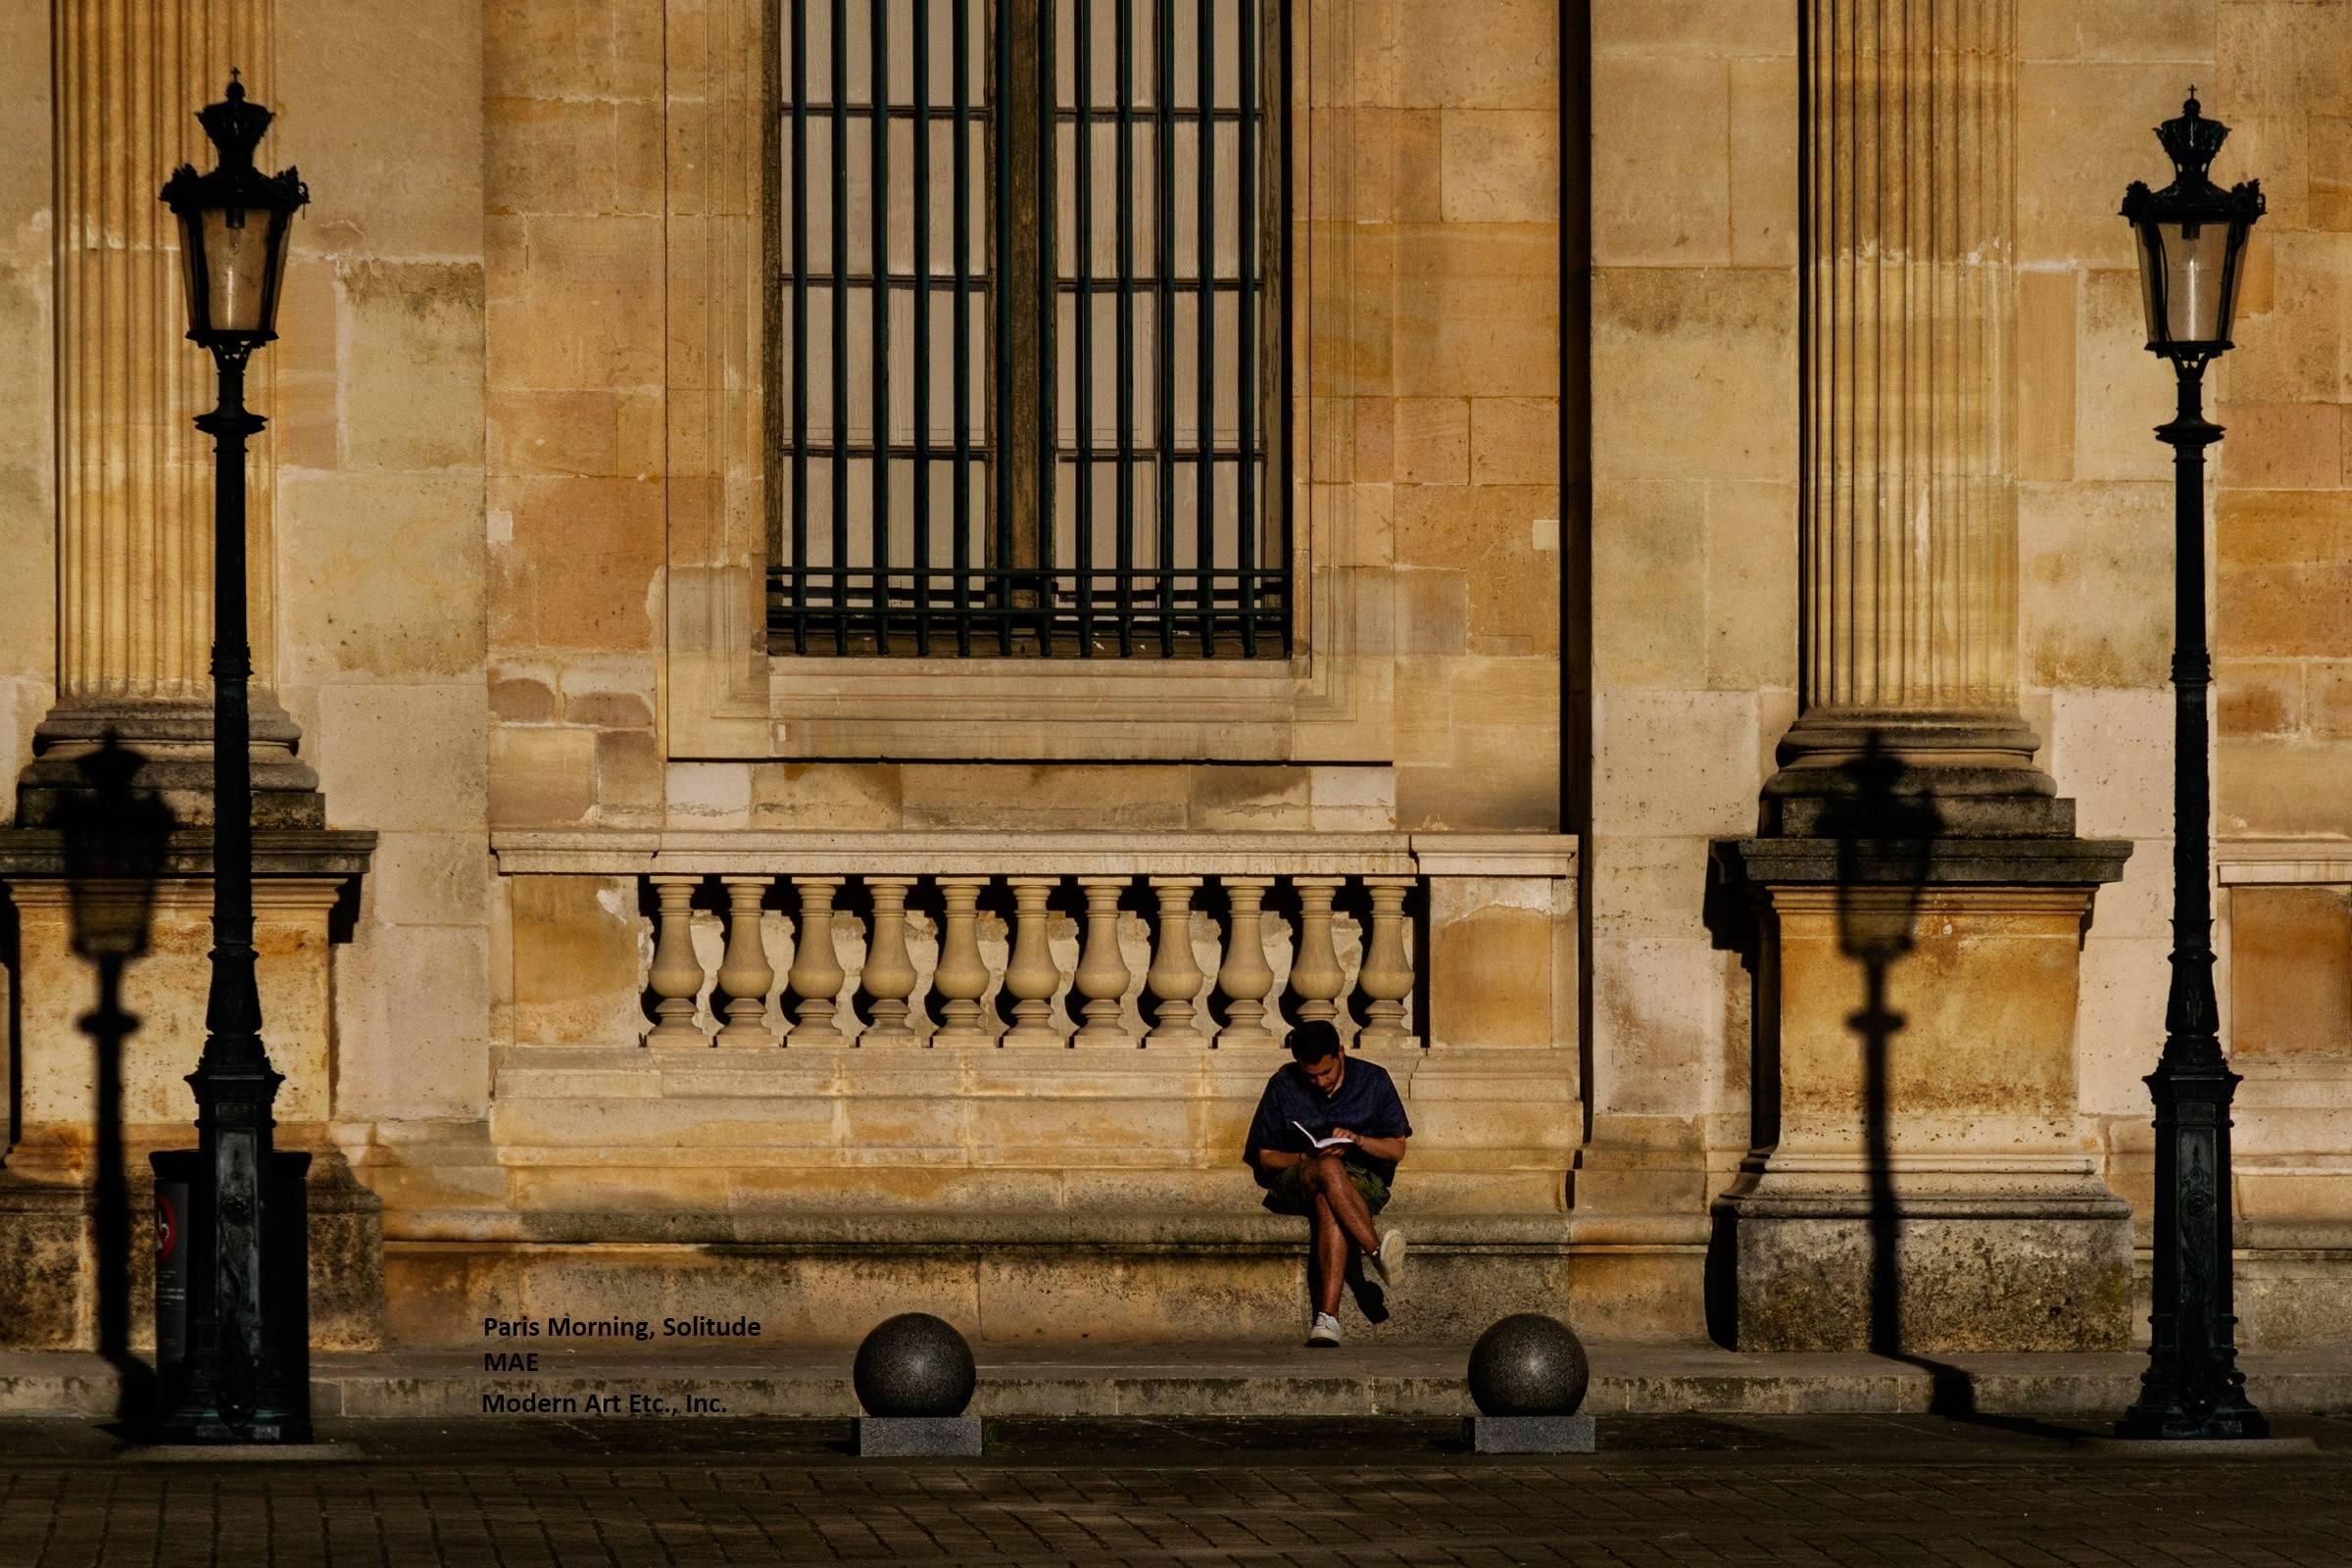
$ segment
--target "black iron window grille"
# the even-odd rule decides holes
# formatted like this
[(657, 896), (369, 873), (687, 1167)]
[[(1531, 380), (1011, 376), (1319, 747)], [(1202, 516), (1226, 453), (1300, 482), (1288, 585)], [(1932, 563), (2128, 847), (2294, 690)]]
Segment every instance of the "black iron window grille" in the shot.
[(1288, 459), (1287, 251), (1289, 5), (1277, 0), (771, 0), (767, 374), (770, 647), (779, 654), (1095, 657), (1286, 657), (1294, 604)]

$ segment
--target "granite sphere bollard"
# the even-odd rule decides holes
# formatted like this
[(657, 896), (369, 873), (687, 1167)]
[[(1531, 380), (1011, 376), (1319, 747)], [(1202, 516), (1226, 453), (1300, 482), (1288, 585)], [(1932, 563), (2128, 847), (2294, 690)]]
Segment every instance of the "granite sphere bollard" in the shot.
[(1496, 1321), (1475, 1343), (1468, 1359), (1468, 1385), (1480, 1414), (1468, 1422), (1473, 1449), (1482, 1452), (1592, 1452), (1594, 1446), (1593, 1418), (1578, 1413), (1590, 1384), (1590, 1362), (1581, 1341), (1566, 1324), (1544, 1314), (1520, 1313)]
[(1578, 1412), (1590, 1380), (1589, 1360), (1581, 1341), (1567, 1325), (1544, 1314), (1522, 1313), (1500, 1319), (1482, 1334), (1469, 1354), (1468, 1379), (1473, 1399), (1482, 1413), (1499, 1416), (1566, 1416)]
[(865, 1415), (857, 1422), (857, 1451), (862, 1455), (978, 1454), (983, 1445), (980, 1419), (963, 1414), (976, 1387), (976, 1364), (968, 1343), (953, 1325), (929, 1313), (906, 1312), (889, 1318), (871, 1330), (858, 1347), (853, 1368), (853, 1385)]

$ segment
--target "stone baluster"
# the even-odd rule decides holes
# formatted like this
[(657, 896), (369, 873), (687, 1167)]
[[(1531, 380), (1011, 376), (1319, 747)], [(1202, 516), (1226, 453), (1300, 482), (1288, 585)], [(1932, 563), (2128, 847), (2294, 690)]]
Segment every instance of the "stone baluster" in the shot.
[(1266, 959), (1262, 924), (1262, 900), (1275, 879), (1269, 877), (1230, 876), (1222, 879), (1231, 903), (1225, 956), (1218, 972), (1218, 986), (1227, 1003), (1227, 1022), (1215, 1041), (1219, 1047), (1251, 1047), (1275, 1044), (1275, 1036), (1265, 1025), (1266, 996), (1275, 977)]
[(1334, 897), (1346, 880), (1338, 876), (1298, 876), (1292, 880), (1300, 901), (1299, 926), (1289, 987), (1299, 1000), (1298, 1014), (1301, 1021), (1337, 1022), (1345, 977), (1334, 944), (1332, 922)]
[(793, 1046), (831, 1046), (845, 1043), (847, 1038), (837, 1023), (838, 993), (846, 976), (836, 949), (832, 928), (832, 905), (841, 877), (794, 876), (792, 880), (800, 899), (799, 932), (789, 976), (796, 1019), (788, 1039)]
[(1131, 977), (1120, 952), (1118, 936), (1118, 900), (1130, 879), (1118, 876), (1087, 876), (1078, 878), (1087, 900), (1086, 931), (1080, 961), (1074, 976), (1074, 990), (1085, 999), (1082, 1025), (1076, 1033), (1076, 1043), (1087, 1045), (1127, 1045), (1132, 1043), (1121, 1026), (1121, 1002)]
[(910, 1023), (910, 1000), (918, 978), (907, 950), (906, 899), (915, 880), (911, 877), (869, 877), (865, 879), (874, 907), (867, 955), (860, 985), (870, 1000), (872, 1022), (859, 1037), (859, 1045), (913, 1045), (918, 1038)]
[(1366, 1022), (1357, 1042), (1359, 1049), (1405, 1045), (1410, 1039), (1402, 1023), (1414, 977), (1405, 946), (1403, 904), (1415, 880), (1409, 876), (1367, 876), (1365, 880), (1371, 906), (1371, 925), (1357, 981), (1367, 1000)]
[(702, 878), (690, 875), (656, 875), (650, 879), (656, 891), (658, 906), (655, 947), (648, 983), (656, 998), (656, 1022), (646, 1042), (655, 1047), (704, 1047), (710, 1041), (695, 1023), (696, 1003), (705, 975), (692, 944), (690, 901)]
[(1146, 987), (1157, 1004), (1155, 1023), (1147, 1037), (1151, 1043), (1162, 1045), (1203, 1045), (1206, 1039), (1197, 1020), (1196, 998), (1203, 978), (1193, 951), (1191, 932), (1191, 901), (1201, 877), (1157, 876), (1149, 878), (1158, 900), (1158, 933), (1152, 960), (1146, 977)]
[(1012, 1023), (1003, 1042), (1006, 1046), (1062, 1046), (1062, 1036), (1051, 1021), (1052, 999), (1060, 986), (1060, 976), (1052, 959), (1048, 940), (1048, 899), (1060, 880), (1052, 876), (1019, 876), (1008, 878), (1015, 898), (1015, 933), (1004, 977), (1004, 991), (1014, 999)]
[(770, 879), (764, 876), (722, 876), (729, 900), (727, 943), (717, 976), (718, 991), (727, 999), (723, 1007), (724, 1024), (717, 1032), (716, 1043), (723, 1046), (763, 1048), (778, 1045), (778, 1037), (765, 1026), (766, 994), (775, 977), (761, 938), (761, 901)]
[(986, 1046), (990, 1037), (981, 1022), (980, 1001), (987, 991), (989, 975), (979, 948), (976, 913), (977, 897), (990, 879), (983, 876), (944, 876), (937, 879), (946, 905), (938, 964), (933, 977), (934, 987), (943, 1000), (943, 1022), (934, 1037), (935, 1046)]

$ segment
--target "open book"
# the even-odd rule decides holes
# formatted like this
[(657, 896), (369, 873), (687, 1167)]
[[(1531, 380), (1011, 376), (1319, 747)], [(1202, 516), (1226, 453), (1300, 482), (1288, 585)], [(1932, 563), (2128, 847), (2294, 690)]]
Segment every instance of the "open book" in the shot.
[(1313, 1149), (1319, 1152), (1326, 1149), (1346, 1147), (1355, 1142), (1353, 1138), (1342, 1137), (1318, 1138), (1295, 1118), (1293, 1124), (1308, 1140)]

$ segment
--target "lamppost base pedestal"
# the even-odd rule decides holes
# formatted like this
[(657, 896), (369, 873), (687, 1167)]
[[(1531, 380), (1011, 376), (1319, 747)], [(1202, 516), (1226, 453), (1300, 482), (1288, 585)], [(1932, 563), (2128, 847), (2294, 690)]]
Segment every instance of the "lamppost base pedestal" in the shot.
[(2223, 1406), (2200, 1417), (2177, 1407), (2146, 1409), (2135, 1406), (2116, 1423), (2115, 1440), (2126, 1444), (2203, 1442), (2231, 1445), (2269, 1441), (2271, 1430), (2267, 1417), (2249, 1405)]
[(217, 1419), (169, 1419), (159, 1428), (152, 1449), (180, 1448), (209, 1453), (244, 1448), (280, 1449), (291, 1446), (307, 1446), (314, 1441), (309, 1418), (290, 1415), (261, 1415), (239, 1425)]

